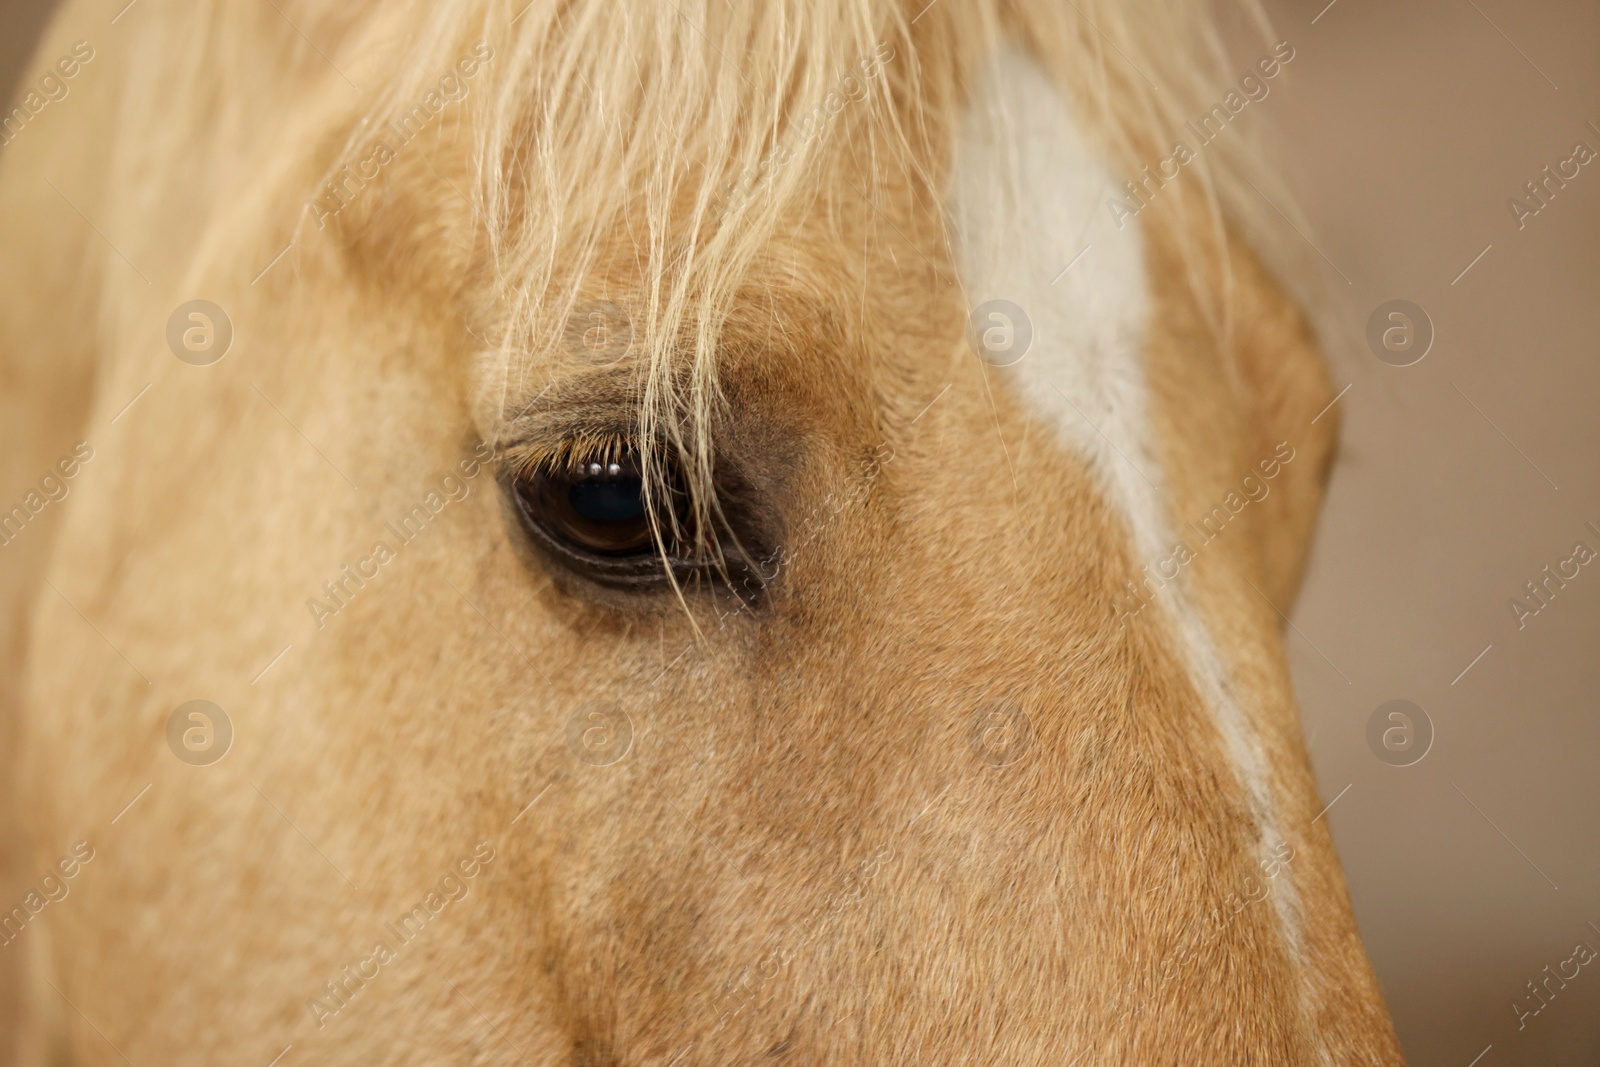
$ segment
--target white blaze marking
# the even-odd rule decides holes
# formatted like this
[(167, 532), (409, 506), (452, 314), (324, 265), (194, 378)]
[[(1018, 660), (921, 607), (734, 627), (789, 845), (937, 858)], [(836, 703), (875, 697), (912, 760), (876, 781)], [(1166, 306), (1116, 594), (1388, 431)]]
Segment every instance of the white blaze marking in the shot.
[[(990, 299), (1005, 299), (1021, 307), (1033, 322), (1033, 346), (1017, 364), (999, 372), (1028, 407), (1055, 426), (1066, 445), (1084, 456), (1132, 531), (1136, 561), (1164, 558), (1176, 541), (1169, 524), (1162, 469), (1154, 456), (1143, 356), (1150, 302), (1138, 219), (1128, 217), (1119, 231), (1105, 205), (1120, 188), (1075, 121), (1068, 99), (1028, 55), (1010, 46), (998, 51), (976, 83), (957, 145), (950, 195), (958, 264), (970, 308)], [(1260, 743), (1230, 690), (1227, 674), (1211, 635), (1182, 592), (1182, 575), (1163, 592), (1162, 602), (1178, 633), (1191, 678), (1215, 721), (1239, 780), (1249, 795), (1259, 827), (1262, 859), (1281, 841)], [(1298, 897), (1287, 869), (1277, 876), (1274, 897), (1290, 951), (1298, 958), (1300, 946)], [(1068, 272), (1062, 266), (1087, 245), (1093, 249)]]

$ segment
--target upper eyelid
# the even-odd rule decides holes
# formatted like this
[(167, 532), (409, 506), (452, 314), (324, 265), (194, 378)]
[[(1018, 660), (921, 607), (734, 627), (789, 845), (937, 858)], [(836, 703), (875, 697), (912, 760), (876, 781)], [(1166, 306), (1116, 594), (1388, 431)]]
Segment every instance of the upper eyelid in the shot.
[(547, 425), (525, 435), (504, 439), (499, 447), (504, 469), (521, 478), (541, 469), (548, 471), (574, 467), (581, 461), (607, 461), (620, 459), (634, 450), (635, 437), (631, 431), (611, 430), (588, 423), (576, 428), (563, 430)]
[(528, 401), (502, 415), (493, 435), (498, 452), (504, 456), (508, 470), (529, 471), (540, 465), (572, 457), (581, 452), (623, 452), (637, 442), (638, 402), (631, 383), (617, 375), (600, 372), (551, 383)]
[(577, 416), (592, 419), (598, 415), (605, 421), (613, 421), (624, 411), (636, 412), (637, 404), (631, 401), (627, 389), (617, 388), (615, 383), (605, 382), (598, 388), (581, 381), (573, 382), (552, 381), (530, 399), (505, 405), (498, 420), (498, 436), (503, 439), (526, 434), (544, 422)]

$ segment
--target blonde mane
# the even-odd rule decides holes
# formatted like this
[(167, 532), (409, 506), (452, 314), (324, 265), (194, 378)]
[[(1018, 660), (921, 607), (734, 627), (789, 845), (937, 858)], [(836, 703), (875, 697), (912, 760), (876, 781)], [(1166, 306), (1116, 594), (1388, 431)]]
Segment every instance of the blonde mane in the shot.
[[(507, 397), (525, 391), (526, 377), (560, 346), (575, 306), (629, 290), (639, 302), (627, 308), (637, 343), (641, 418), (638, 445), (649, 469), (662, 442), (677, 449), (700, 509), (710, 508), (711, 424), (720, 403), (716, 358), (724, 325), (754, 264), (785, 221), (835, 219), (842, 198), (870, 197), (879, 177), (910, 183), (926, 208), (937, 213), (942, 144), (971, 71), (1003, 38), (1021, 38), (1075, 97), (1107, 156), (1130, 177), (1169, 152), (1188, 120), (1215, 102), (1231, 79), (1215, 28), (1197, 5), (1161, 0), (1132, 4), (1093, 0), (1066, 5), (872, 0), (754, 3), (513, 3), (449, 0), (375, 12), (370, 25), (321, 26), (373, 70), (395, 72), (362, 94), (370, 103), (347, 112), (345, 145), (328, 166), (329, 174), (356, 155), (373, 130), (395, 128), (474, 41), (498, 42), (477, 87), (438, 135), (469, 139), (474, 171), (470, 199), (494, 296), (483, 358)], [(1242, 131), (1222, 139), (1185, 173), (1208, 216), (1178, 234), (1191, 279), (1218, 335), (1227, 335), (1227, 293), (1213, 292), (1202, 263), (1221, 264), (1225, 217), (1271, 248), (1244, 176), (1267, 183)], [(1253, 0), (1241, 0), (1222, 13), (1267, 40), (1267, 24)], [(631, 252), (623, 263), (605, 253), (622, 233)], [(1208, 229), (1215, 241), (1198, 248), (1191, 235)]]

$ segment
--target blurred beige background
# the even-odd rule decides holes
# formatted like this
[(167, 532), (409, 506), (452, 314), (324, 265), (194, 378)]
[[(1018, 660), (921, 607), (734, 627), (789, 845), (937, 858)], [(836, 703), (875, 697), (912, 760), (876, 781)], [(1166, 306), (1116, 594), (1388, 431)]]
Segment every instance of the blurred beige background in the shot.
[[(1309, 237), (1340, 273), (1326, 271), (1339, 323), (1358, 339), (1373, 308), (1394, 297), (1426, 309), (1437, 331), (1431, 352), (1413, 367), (1387, 366), (1361, 345), (1333, 357), (1335, 378), (1343, 386), (1344, 442), (1290, 644), (1307, 734), (1343, 861), (1365, 940), (1413, 1065), (1586, 1065), (1600, 1063), (1600, 966), (1587, 966), (1519, 1029), (1513, 999), (1536, 1008), (1526, 985), (1569, 958), (1580, 939), (1600, 950), (1600, 564), (1585, 567), (1519, 630), (1508, 601), (1584, 541), (1600, 552), (1600, 469), (1600, 362), (1595, 359), (1600, 306), (1600, 160), (1583, 167), (1520, 231), (1506, 201), (1584, 142), (1599, 153), (1600, 61), (1600, 4), (1458, 0), (1395, 4), (1366, 0), (1270, 2), (1277, 33), (1298, 51), (1285, 83), (1251, 113), (1313, 226)], [(1413, 767), (1388, 767), (1367, 748), (1366, 720), (1390, 698), (1411, 699), (1426, 711), (1436, 730), (1432, 751)]]
[[(1584, 568), (1519, 632), (1507, 602), (1584, 540), (1600, 552), (1600, 470), (1600, 362), (1594, 358), (1600, 299), (1600, 159), (1586, 166), (1520, 231), (1505, 202), (1582, 140), (1599, 152), (1600, 56), (1600, 4), (1524, 5), (1506, 0), (1272, 1), (1268, 9), (1297, 57), (1241, 120), (1270, 147), (1309, 220), (1318, 263), (1326, 256), (1333, 322), (1358, 339), (1377, 304), (1403, 297), (1426, 309), (1437, 336), (1421, 363), (1392, 368), (1358, 345), (1332, 355), (1345, 421), (1344, 446), (1290, 643), (1308, 736), (1363, 932), (1411, 1063), (1431, 1067), (1591, 1066), (1600, 1061), (1600, 961), (1585, 967), (1519, 1030), (1513, 1000), (1535, 1006), (1525, 985), (1569, 958), (1580, 939), (1600, 950), (1600, 761), (1600, 562)], [(1367, 747), (1366, 725), (1375, 708), (1394, 697), (1415, 701), (1432, 720), (1436, 737), (1426, 757), (1411, 767), (1387, 766)], [(0, 90), (9, 91), (50, 5), (44, 0), (0, 0)], [(1241, 74), (1254, 53), (1240, 50)]]

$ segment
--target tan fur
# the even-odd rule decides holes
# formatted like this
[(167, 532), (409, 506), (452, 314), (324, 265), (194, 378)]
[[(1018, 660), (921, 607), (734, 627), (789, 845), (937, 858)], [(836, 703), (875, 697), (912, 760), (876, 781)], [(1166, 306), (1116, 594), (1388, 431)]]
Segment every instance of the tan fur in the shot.
[[(67, 502), (2, 550), (6, 752), (17, 737), (17, 820), (32, 849), (22, 881), (83, 838), (97, 858), (0, 959), (30, 968), (18, 1063), (165, 1063), (305, 1063), (688, 1064), (692, 1063), (1399, 1064), (1401, 1056), (1360, 943), (1301, 737), (1280, 634), (1307, 556), (1336, 429), (1327, 377), (1302, 317), (1214, 208), (1231, 203), (1228, 164), (1152, 208), (1148, 244), (1154, 441), (1176, 522), (1203, 513), (1281, 440), (1298, 458), (1192, 566), (1192, 594), (1267, 756), (1299, 901), (1298, 951), (1268, 901), (1233, 910), (1257, 868), (1253, 814), (1162, 608), (1119, 626), (1112, 607), (1138, 566), (1128, 531), (1092, 476), (962, 344), (965, 312), (938, 205), (967, 77), (997, 38), (1022, 37), (1092, 113), (1109, 155), (1136, 160), (1203, 91), (1213, 64), (1189, 5), (1055, 7), (909, 4), (536, 4), (527, 11), (448, 4), (368, 11), (142, 1), (114, 29), (88, 0), (67, 6), (39, 57), (91, 34), (101, 55), (70, 98), (6, 151), (0, 171), (0, 335), (5, 491), (26, 485), (79, 437), (97, 449)], [(597, 591), (529, 553), (489, 470), (319, 630), (304, 601), (485, 441), (509, 460), (566, 455), (617, 428), (682, 449), (698, 473), (735, 463), (777, 514), (788, 558), (757, 607), (698, 589), (645, 599)], [(322, 231), (304, 211), (321, 182), (479, 37), (497, 50), (467, 98), (411, 143)], [(897, 49), (882, 85), (719, 223), (713, 197), (841, 67), (885, 39)], [(495, 854), (429, 926), (321, 1027), (307, 1005), (483, 841)], [(634, 312), (641, 342), (622, 367), (588, 365), (562, 344), (568, 308), (597, 298)], [(236, 325), (233, 351), (210, 368), (178, 363), (161, 340), (170, 309), (198, 295), (223, 305)], [(237, 730), (225, 760), (196, 769), (166, 751), (167, 716), (193, 697), (217, 701)], [(597, 699), (627, 709), (633, 747), (609, 767), (578, 762), (565, 741), (572, 716)], [(998, 699), (1025, 708), (1035, 739), (1019, 763), (992, 767), (969, 743), (973, 712)], [(1159, 94), (1119, 66), (1118, 54), (1160, 78)]]

